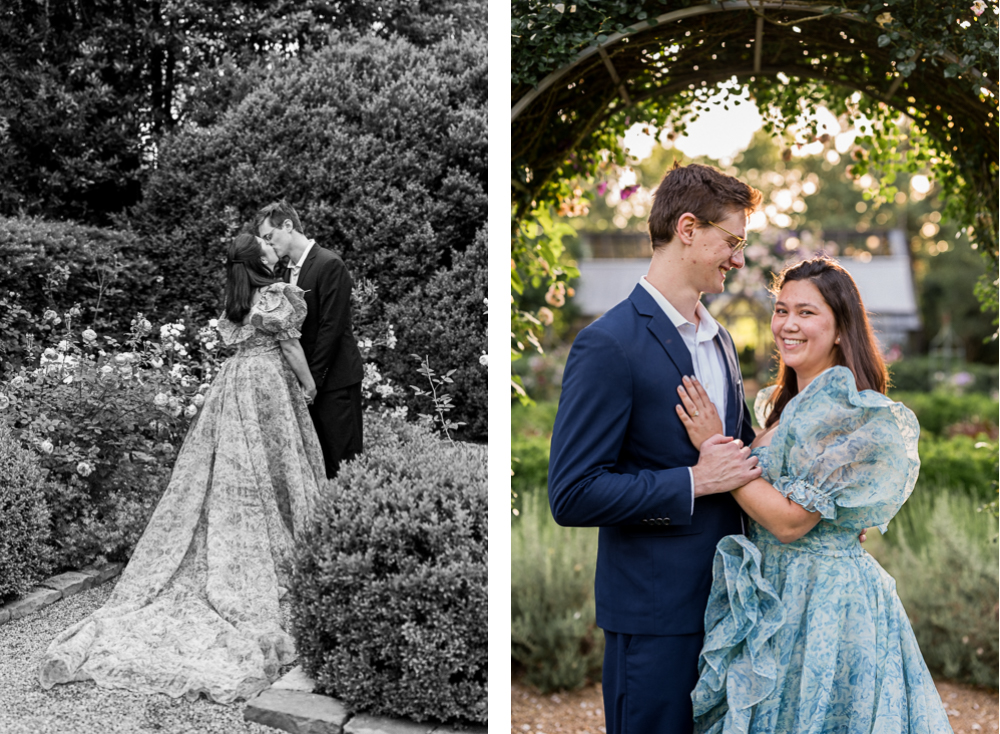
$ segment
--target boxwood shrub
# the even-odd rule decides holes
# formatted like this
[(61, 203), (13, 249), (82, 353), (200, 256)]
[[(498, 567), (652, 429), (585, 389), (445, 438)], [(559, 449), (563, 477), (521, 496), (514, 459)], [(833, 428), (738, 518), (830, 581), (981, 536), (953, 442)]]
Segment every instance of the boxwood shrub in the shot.
[(487, 523), (486, 451), (484, 446), (451, 443), (422, 426), (367, 413), (364, 454), (343, 466), (311, 525), (296, 540), (289, 590), (292, 610), (292, 628), (304, 668), (317, 682), (319, 690), (343, 700), (352, 711), (424, 721), (485, 723), (487, 719)]
[(47, 572), (49, 557), (47, 542), (49, 538), (49, 515), (43, 491), (44, 480), (37, 456), (19, 444), (7, 423), (0, 419), (0, 524), (0, 601), (22, 595)]

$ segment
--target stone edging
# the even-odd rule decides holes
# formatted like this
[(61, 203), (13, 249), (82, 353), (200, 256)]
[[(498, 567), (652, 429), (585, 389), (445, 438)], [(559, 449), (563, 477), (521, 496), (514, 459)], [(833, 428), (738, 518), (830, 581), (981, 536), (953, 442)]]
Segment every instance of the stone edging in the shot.
[(101, 567), (89, 566), (79, 571), (71, 571), (62, 573), (40, 582), (24, 596), (0, 607), (0, 625), (32, 614), (60, 600), (97, 586), (117, 576), (125, 565), (120, 563), (111, 563)]
[(313, 693), (315, 683), (303, 673), (301, 666), (296, 666), (269, 688), (247, 702), (243, 719), (295, 734), (487, 734), (487, 727), (474, 727), (462, 730), (434, 723), (418, 723), (406, 720), (349, 713), (343, 702), (329, 696)]

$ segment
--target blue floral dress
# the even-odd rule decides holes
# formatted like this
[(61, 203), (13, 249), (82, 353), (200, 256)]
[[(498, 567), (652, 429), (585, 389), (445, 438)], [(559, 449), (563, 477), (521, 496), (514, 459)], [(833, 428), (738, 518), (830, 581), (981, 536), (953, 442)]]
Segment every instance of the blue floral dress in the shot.
[[(837, 366), (822, 373), (786, 405), (769, 447), (756, 448), (765, 479), (788, 498), (823, 517), (804, 537), (785, 545), (752, 520), (747, 536), (727, 536), (719, 542), (714, 560), (712, 588), (705, 616), (706, 635), (699, 661), (699, 680), (692, 695), (696, 732), (726, 733), (867, 734), (935, 734), (952, 730), (891, 578), (861, 546), (857, 535), (862, 528), (877, 526), (882, 533), (914, 488), (919, 466), (917, 450), (918, 422), (907, 408), (872, 390), (858, 392), (852, 372)], [(767, 399), (772, 388), (757, 396), (758, 418)]]

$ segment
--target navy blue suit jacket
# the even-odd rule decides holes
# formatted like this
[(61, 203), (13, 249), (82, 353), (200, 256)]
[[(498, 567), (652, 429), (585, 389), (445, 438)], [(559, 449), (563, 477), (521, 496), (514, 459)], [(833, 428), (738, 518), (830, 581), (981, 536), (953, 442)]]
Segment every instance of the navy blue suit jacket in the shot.
[[(629, 297), (579, 333), (573, 344), (564, 373), (561, 397), (552, 437), (549, 470), (549, 500), (554, 519), (563, 526), (600, 526), (595, 588), (598, 626), (623, 634), (672, 635), (701, 633), (710, 585), (715, 545), (724, 535), (742, 533), (741, 509), (728, 493), (696, 498), (692, 515), (690, 470), (698, 461), (699, 451), (690, 441), (674, 407), (680, 402), (676, 389), (684, 375), (695, 375), (690, 353), (673, 323), (641, 285), (637, 285)], [(735, 348), (729, 334), (721, 327), (718, 336), (728, 377), (725, 433), (749, 443), (755, 438), (746, 406)]]

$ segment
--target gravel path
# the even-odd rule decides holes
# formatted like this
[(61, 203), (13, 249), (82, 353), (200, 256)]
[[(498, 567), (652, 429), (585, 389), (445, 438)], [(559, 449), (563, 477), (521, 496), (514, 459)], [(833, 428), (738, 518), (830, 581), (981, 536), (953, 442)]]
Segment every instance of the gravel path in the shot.
[(161, 695), (146, 695), (100, 688), (91, 682), (58, 685), (48, 691), (41, 688), (35, 675), (38, 661), (53, 638), (66, 627), (82, 619), (102, 605), (111, 593), (115, 582), (108, 583), (60, 601), (29, 617), (0, 625), (0, 732), (7, 734), (131, 734), (139, 732), (155, 732), (162, 734), (276, 734), (274, 729), (243, 721), (243, 703), (223, 705), (200, 698), (194, 702)]
[[(601, 685), (591, 685), (577, 691), (543, 695), (514, 678), (511, 687), (511, 734), (601, 734), (605, 733)], [(1000, 730), (1000, 715), (997, 691), (942, 681), (935, 681), (955, 734), (994, 734)]]

